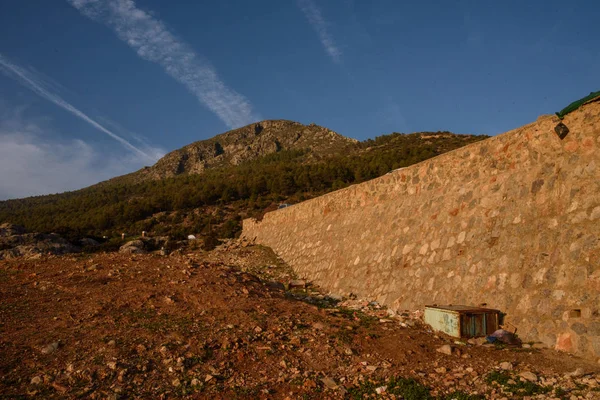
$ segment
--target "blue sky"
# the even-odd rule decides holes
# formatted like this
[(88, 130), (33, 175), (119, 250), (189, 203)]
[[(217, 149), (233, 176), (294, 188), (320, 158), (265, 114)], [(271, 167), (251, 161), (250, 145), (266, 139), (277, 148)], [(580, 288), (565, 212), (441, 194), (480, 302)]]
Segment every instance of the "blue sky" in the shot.
[(600, 5), (597, 1), (481, 1), (287, 0), (169, 2), (156, 0), (0, 0), (0, 199), (72, 190), (149, 165), (166, 152), (259, 119), (287, 119), (322, 125), (340, 133), (361, 140), (386, 133), (449, 130), (457, 133), (498, 134), (534, 120), (541, 114), (551, 113), (599, 88), (600, 38), (596, 28)]

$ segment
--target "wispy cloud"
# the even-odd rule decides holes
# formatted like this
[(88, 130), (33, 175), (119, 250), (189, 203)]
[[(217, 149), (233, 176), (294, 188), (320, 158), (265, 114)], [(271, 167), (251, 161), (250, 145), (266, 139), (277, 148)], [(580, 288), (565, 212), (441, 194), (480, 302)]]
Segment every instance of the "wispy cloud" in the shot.
[(147, 158), (139, 153), (119, 152), (104, 153), (99, 151), (88, 143), (80, 139), (60, 140), (54, 138), (52, 127), (46, 118), (25, 117), (26, 107), (14, 107), (9, 109), (0, 97), (0, 200), (60, 192), (78, 189), (110, 178), (137, 170), (146, 164)]
[(120, 143), (125, 147), (134, 153), (145, 158), (149, 162), (155, 162), (159, 158), (156, 154), (152, 154), (135, 146), (127, 140), (105, 127), (65, 100), (61, 96), (55, 92), (57, 85), (41, 75), (32, 71), (21, 67), (10, 61), (0, 53), (0, 70), (7, 76), (13, 79), (31, 90), (40, 96), (53, 103), (86, 122), (98, 130), (106, 134)]
[(138, 144), (138, 147), (142, 148), (144, 152), (149, 154), (152, 158), (152, 159), (157, 160), (161, 158), (166, 154), (165, 149), (151, 145), (145, 137), (141, 135), (131, 131), (118, 123), (104, 116), (97, 116), (96, 119), (104, 126), (108, 127), (108, 128), (124, 137), (131, 139), (130, 141)]
[(321, 11), (313, 1), (314, 0), (297, 0), (298, 5), (318, 35), (321, 42), (327, 53), (335, 63), (341, 63), (341, 57), (342, 53), (335, 43), (327, 28), (328, 24), (322, 15)]
[(167, 74), (182, 84), (229, 127), (234, 128), (248, 124), (260, 119), (253, 115), (250, 102), (242, 95), (225, 85), (218, 76), (214, 68), (200, 58), (189, 45), (175, 37), (166, 27), (164, 23), (154, 17), (149, 13), (138, 8), (133, 0), (66, 0), (73, 6), (86, 16), (94, 20), (104, 23), (115, 31), (118, 37), (135, 51), (143, 59), (159, 64)]

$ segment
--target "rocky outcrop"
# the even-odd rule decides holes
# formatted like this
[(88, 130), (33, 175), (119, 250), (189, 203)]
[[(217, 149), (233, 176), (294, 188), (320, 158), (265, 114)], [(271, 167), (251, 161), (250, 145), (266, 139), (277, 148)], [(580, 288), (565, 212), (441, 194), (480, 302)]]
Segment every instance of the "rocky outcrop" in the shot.
[(174, 244), (176, 248), (176, 243), (170, 239), (166, 236), (162, 236), (158, 237), (146, 238), (141, 238), (130, 241), (121, 246), (119, 250), (120, 253), (131, 254), (146, 254), (152, 251), (159, 250), (169, 251), (173, 249)]
[(23, 227), (9, 223), (5, 223), (0, 226), (0, 260), (20, 257), (31, 258), (39, 257), (44, 254), (60, 255), (69, 253), (78, 252), (80, 248), (72, 244), (57, 234), (27, 233)]
[(338, 134), (326, 128), (314, 124), (306, 125), (296, 122), (284, 120), (269, 120), (253, 124), (218, 135), (210, 139), (196, 142), (169, 153), (157, 162), (154, 166), (145, 168), (133, 174), (136, 180), (159, 179), (184, 174), (199, 174), (210, 168), (231, 165), (238, 165), (243, 162), (283, 150), (309, 150), (313, 157), (318, 157), (340, 153), (347, 149), (356, 145), (357, 141)]
[(5, 224), (0, 225), (0, 238), (3, 238), (11, 236), (20, 235), (25, 233), (25, 229), (21, 226), (8, 223), (3, 223)]
[(119, 250), (120, 253), (133, 254), (146, 254), (147, 252), (145, 243), (141, 240), (137, 239), (139, 240), (136, 240), (130, 241), (121, 246)]

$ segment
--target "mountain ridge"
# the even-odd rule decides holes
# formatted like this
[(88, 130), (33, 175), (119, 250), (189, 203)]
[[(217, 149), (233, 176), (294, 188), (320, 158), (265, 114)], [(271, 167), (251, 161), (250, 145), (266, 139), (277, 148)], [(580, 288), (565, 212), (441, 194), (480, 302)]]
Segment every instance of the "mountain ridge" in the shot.
[(196, 141), (168, 153), (160, 159), (152, 166), (146, 167), (127, 175), (135, 181), (151, 179), (162, 179), (184, 174), (202, 174), (208, 169), (240, 164), (247, 161), (284, 150), (310, 150), (312, 157), (320, 158), (340, 153), (349, 148), (356, 147), (358, 140), (346, 137), (325, 127), (314, 124), (305, 125), (299, 122), (280, 119), (278, 120), (264, 120), (222, 133), (207, 139)]

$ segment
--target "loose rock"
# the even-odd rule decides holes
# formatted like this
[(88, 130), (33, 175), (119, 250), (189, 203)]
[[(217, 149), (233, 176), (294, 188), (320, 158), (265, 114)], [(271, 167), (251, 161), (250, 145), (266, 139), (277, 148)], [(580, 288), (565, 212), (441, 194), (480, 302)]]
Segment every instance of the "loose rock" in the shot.
[(328, 377), (325, 377), (321, 379), (321, 380), (325, 386), (331, 389), (336, 389), (338, 386), (334, 380)]
[(306, 285), (306, 281), (302, 280), (291, 280), (289, 284), (290, 288), (304, 288)]
[(48, 354), (52, 353), (58, 349), (59, 345), (59, 343), (58, 342), (54, 342), (42, 348), (41, 352), (44, 354)]
[(519, 376), (524, 379), (531, 382), (536, 382), (538, 379), (537, 375), (529, 371), (524, 371), (520, 373)]
[(503, 362), (498, 366), (503, 370), (513, 370), (513, 364), (509, 362)]
[(453, 350), (452, 346), (446, 344), (436, 349), (437, 352), (448, 355), (452, 355)]

